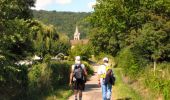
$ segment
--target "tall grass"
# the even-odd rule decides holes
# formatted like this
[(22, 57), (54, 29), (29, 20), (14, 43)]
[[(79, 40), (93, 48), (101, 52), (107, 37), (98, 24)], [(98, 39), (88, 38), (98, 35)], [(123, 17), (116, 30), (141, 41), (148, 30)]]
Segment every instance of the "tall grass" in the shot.
[(116, 100), (120, 100), (118, 99), (123, 100), (142, 100), (140, 95), (127, 84), (123, 81), (122, 73), (123, 75), (122, 70), (121, 68), (114, 68), (114, 70), (116, 77), (116, 82), (114, 86), (113, 87), (113, 98)]
[[(130, 77), (130, 79), (132, 82), (132, 84), (134, 79), (136, 81), (143, 84), (140, 84), (147, 89), (151, 90), (152, 92), (153, 93), (149, 92), (149, 91), (146, 93), (151, 93), (150, 95), (153, 94), (155, 98), (156, 97), (163, 98), (164, 100), (168, 100), (170, 97), (170, 77), (169, 79), (170, 71), (170, 67), (169, 69), (170, 63), (162, 62), (157, 65), (157, 68), (155, 72), (154, 73), (152, 62), (147, 60), (141, 56), (139, 56), (133, 52), (132, 52), (130, 48), (126, 48), (122, 50), (117, 57), (116, 62), (117, 60), (117, 67), (118, 67), (122, 68), (126, 76)], [(143, 90), (139, 91), (142, 92)], [(156, 99), (151, 98), (154, 100)]]
[(144, 79), (144, 84), (147, 88), (148, 87), (158, 95), (163, 95), (164, 100), (169, 100), (170, 96), (170, 77), (169, 79), (170, 71), (170, 67), (169, 69), (170, 63), (161, 63), (157, 65), (157, 70), (156, 68), (155, 75), (152, 68), (150, 67), (151, 65), (147, 67), (144, 71), (142, 75)]

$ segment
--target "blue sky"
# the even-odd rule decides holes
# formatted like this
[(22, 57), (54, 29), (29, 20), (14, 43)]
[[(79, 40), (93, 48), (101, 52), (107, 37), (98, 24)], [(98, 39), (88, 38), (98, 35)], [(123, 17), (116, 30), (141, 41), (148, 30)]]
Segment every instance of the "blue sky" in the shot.
[(46, 10), (50, 11), (51, 10), (61, 11), (65, 11), (80, 12), (89, 12), (93, 11), (92, 6), (93, 5), (94, 5), (96, 0), (37, 0), (35, 6), (37, 6), (33, 9), (42, 10)]

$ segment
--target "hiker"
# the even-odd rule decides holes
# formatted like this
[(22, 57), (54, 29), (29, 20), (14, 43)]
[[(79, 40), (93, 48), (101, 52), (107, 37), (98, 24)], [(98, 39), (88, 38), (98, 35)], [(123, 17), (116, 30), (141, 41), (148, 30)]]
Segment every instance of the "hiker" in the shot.
[(102, 91), (102, 99), (105, 100), (111, 100), (112, 88), (113, 83), (114, 85), (115, 78), (113, 77), (113, 73), (111, 68), (108, 63), (109, 63), (109, 59), (106, 57), (104, 58), (103, 59), (103, 64), (99, 66), (98, 70), (97, 74), (98, 72), (98, 85), (101, 87)]
[(75, 100), (78, 100), (78, 97), (77, 96), (79, 92), (79, 100), (82, 100), (82, 91), (84, 90), (85, 86), (86, 78), (85, 77), (87, 76), (87, 72), (84, 64), (82, 64), (80, 60), (80, 56), (76, 56), (75, 59), (75, 63), (76, 64), (72, 65), (72, 67), (70, 75), (70, 80), (69, 85), (72, 86), (73, 85), (74, 90)]

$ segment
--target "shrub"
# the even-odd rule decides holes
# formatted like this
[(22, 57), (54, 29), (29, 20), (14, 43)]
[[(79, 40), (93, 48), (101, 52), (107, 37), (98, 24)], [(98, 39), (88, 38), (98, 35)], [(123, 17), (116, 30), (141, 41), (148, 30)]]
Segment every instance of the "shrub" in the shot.
[(88, 75), (91, 75), (89, 76), (93, 75), (94, 71), (93, 67), (89, 65), (89, 63), (85, 61), (81, 62), (85, 65)]
[(103, 53), (101, 53), (94, 58), (98, 61), (96, 62), (99, 62), (99, 64), (103, 64), (103, 59), (104, 57), (108, 57), (109, 58), (109, 62), (113, 68), (114, 66), (115, 68), (115, 61), (114, 57), (108, 54), (101, 52)]
[(35, 98), (34, 97), (34, 96), (47, 93), (52, 89), (51, 82), (51, 77), (52, 71), (49, 66), (48, 64), (44, 63), (40, 64), (34, 65), (28, 74), (29, 82), (29, 91), (28, 95), (29, 94), (28, 96), (32, 95), (31, 97)]
[(76, 56), (81, 56), (82, 58), (82, 60), (86, 60), (87, 61), (89, 57), (90, 59), (92, 52), (91, 46), (89, 45), (76, 45), (75, 47), (70, 50), (69, 54), (70, 58), (74, 58)]
[(71, 67), (71, 62), (53, 62), (52, 64), (51, 62), (52, 76), (51, 74), (52, 80), (52, 85), (55, 89), (56, 88), (60, 85), (68, 84), (69, 82), (69, 80), (70, 76), (69, 78)]
[(119, 54), (117, 58), (117, 64), (118, 66), (116, 67), (122, 67), (125, 72), (125, 74), (127, 74), (131, 77), (136, 77), (137, 74), (140, 70), (140, 66), (139, 66), (135, 57), (135, 56), (130, 49), (131, 48), (124, 48)]
[(38, 100), (43, 98), (40, 98), (44, 95), (45, 95), (51, 91), (55, 90), (56, 89), (60, 86), (62, 86), (69, 83), (69, 79), (70, 69), (71, 63), (69, 62), (48, 62), (48, 64), (46, 63), (40, 63), (32, 66), (32, 69), (29, 71), (28, 76), (29, 80), (29, 84), (28, 99), (32, 99), (34, 100), (38, 99)]

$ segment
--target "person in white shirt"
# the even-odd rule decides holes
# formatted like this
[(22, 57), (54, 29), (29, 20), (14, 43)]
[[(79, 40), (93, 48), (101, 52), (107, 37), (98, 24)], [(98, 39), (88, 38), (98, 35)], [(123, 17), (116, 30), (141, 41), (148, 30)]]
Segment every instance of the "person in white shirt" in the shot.
[(111, 98), (112, 89), (112, 85), (110, 84), (105, 84), (104, 80), (105, 82), (106, 72), (106, 67), (109, 66), (108, 62), (109, 64), (109, 59), (106, 57), (104, 58), (103, 59), (103, 64), (99, 66), (98, 70), (97, 74), (98, 72), (98, 84), (102, 89), (102, 99), (105, 100), (110, 100)]
[[(79, 100), (83, 100), (82, 99), (82, 91), (84, 90), (85, 84), (85, 77), (87, 76), (87, 72), (84, 64), (82, 64), (80, 60), (80, 56), (76, 56), (75, 59), (75, 63), (76, 64), (72, 65), (70, 76), (70, 80), (69, 85), (71, 86), (72, 84), (74, 88), (75, 100), (78, 100), (77, 98), (78, 92), (79, 94)], [(76, 76), (76, 75), (76, 70), (79, 74), (80, 71), (82, 71), (82, 78), (84, 79), (79, 79), (75, 78), (79, 76)]]

